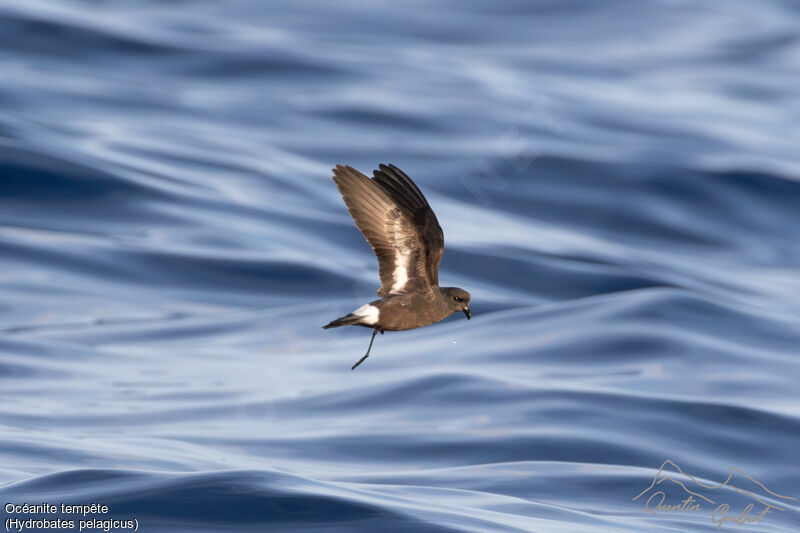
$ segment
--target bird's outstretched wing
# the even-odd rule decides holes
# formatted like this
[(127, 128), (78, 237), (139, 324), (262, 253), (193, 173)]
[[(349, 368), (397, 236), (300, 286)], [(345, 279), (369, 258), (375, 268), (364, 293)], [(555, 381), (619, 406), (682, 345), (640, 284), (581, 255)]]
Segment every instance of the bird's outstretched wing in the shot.
[(412, 180), (402, 171), (394, 165), (386, 165), (380, 164), (378, 170), (373, 171), (374, 176), (373, 181), (377, 182), (390, 196), (413, 222), (425, 246), (425, 269), (432, 286), (438, 286), (438, 270), (444, 249), (444, 241), (443, 232), (433, 211), (422, 193)]
[(438, 267), (443, 251), (443, 234), (435, 216), (421, 192), (407, 176), (395, 166), (381, 165), (374, 178), (370, 179), (352, 167), (337, 165), (333, 177), (355, 223), (370, 245), (378, 258), (381, 287), (378, 291), (379, 296), (429, 290), (438, 285)]

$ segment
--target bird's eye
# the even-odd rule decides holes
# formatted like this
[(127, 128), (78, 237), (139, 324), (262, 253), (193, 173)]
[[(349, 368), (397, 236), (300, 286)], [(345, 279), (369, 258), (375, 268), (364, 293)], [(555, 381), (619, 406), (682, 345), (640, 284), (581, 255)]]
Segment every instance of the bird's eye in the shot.
[(462, 301), (464, 300), (460, 297), (456, 296), (454, 298), (455, 301)]

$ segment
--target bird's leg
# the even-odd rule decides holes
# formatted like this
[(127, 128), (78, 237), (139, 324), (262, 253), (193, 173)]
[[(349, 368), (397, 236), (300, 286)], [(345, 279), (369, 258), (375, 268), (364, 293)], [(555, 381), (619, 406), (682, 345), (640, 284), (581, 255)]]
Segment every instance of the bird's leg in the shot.
[(374, 329), (368, 349), (365, 355), (356, 363), (352, 366), (351, 370), (353, 370), (357, 367), (369, 356), (372, 345), (374, 341), (374, 339), (376, 335), (379, 330), (377, 328), (375, 329)]

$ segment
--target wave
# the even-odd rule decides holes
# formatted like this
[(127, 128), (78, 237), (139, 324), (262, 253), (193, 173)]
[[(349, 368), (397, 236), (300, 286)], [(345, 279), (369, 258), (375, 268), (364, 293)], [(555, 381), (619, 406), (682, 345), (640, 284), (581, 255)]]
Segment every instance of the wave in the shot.
[[(715, 526), (708, 516), (649, 515), (634, 500), (667, 458), (700, 480), (720, 480), (734, 466), (781, 494), (797, 497), (792, 467), (798, 446), (797, 359), (800, 163), (796, 149), (798, 10), (785, 2), (684, 4), (657, 2), (506, 2), (492, 6), (443, 0), (409, 10), (352, 3), (266, 6), (255, 1), (91, 4), (53, 1), (0, 6), (0, 263), (0, 496), (10, 501), (101, 502), (119, 517), (136, 516), (147, 530), (546, 531), (704, 531)], [(319, 326), (375, 298), (377, 261), (348, 216), (328, 171), (335, 163), (350, 164), (368, 173), (380, 162), (397, 164), (420, 184), (444, 228), (446, 247), (439, 279), (473, 293), (473, 320), (454, 317), (432, 327), (377, 336), (370, 360), (351, 373), (369, 340), (367, 329), (322, 330)], [(794, 502), (761, 523), (766, 530), (792, 532), (798, 510)]]

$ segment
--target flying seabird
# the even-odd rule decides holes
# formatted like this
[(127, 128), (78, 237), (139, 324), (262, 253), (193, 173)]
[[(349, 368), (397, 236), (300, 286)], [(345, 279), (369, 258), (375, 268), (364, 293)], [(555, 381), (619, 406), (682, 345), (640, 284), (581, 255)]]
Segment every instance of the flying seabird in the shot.
[(444, 249), (444, 236), (436, 217), (422, 193), (409, 177), (396, 166), (380, 164), (371, 179), (351, 166), (336, 165), (333, 178), (356, 225), (378, 257), (381, 286), (377, 293), (381, 298), (364, 305), (352, 312), (325, 325), (324, 329), (353, 325), (372, 328), (373, 332), (367, 352), (351, 369), (358, 367), (369, 355), (375, 337), (378, 332), (408, 330), (438, 322), (456, 312), (463, 311), (468, 319), (472, 318), (469, 307), (470, 293), (459, 288), (438, 286), (438, 268)]

